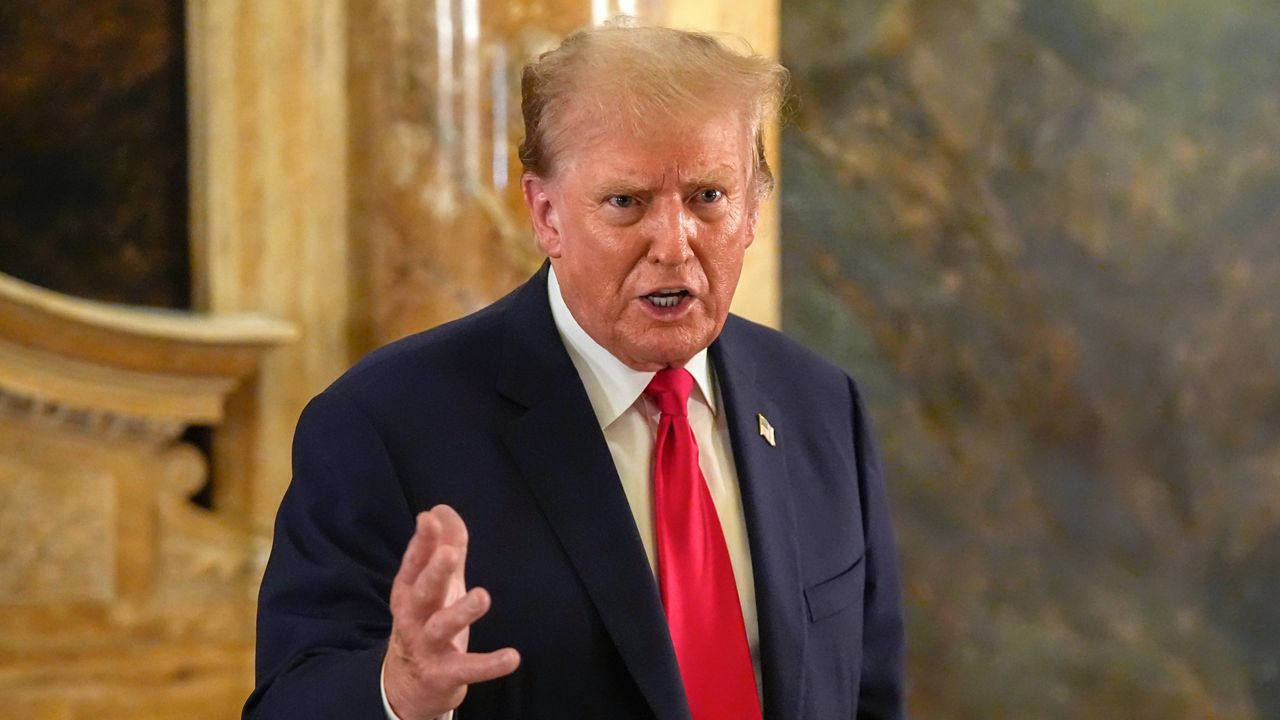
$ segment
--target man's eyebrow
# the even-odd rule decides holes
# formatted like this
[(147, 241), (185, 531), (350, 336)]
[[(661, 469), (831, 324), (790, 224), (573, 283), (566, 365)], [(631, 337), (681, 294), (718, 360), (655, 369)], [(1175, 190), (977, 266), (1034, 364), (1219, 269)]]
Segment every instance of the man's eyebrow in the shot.
[(681, 180), (682, 187), (697, 188), (708, 186), (721, 186), (734, 184), (737, 179), (738, 172), (736, 168), (728, 164), (723, 164), (710, 168), (700, 169)]
[[(602, 176), (599, 180), (590, 184), (592, 194), (629, 195), (640, 194), (649, 190), (650, 186), (648, 179), (638, 175), (631, 169), (619, 168)], [(693, 190), (709, 186), (718, 187), (737, 187), (739, 169), (732, 164), (723, 163), (712, 167), (695, 169), (686, 177), (681, 180), (680, 187), (686, 190)]]
[(593, 194), (628, 195), (634, 195), (644, 192), (646, 188), (644, 183), (636, 179), (615, 177), (602, 180), (593, 185)]

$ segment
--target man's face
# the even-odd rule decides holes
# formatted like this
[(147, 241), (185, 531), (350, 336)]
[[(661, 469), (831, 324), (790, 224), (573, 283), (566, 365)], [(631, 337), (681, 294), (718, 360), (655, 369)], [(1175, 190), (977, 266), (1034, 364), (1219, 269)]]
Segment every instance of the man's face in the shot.
[(525, 175), (524, 192), (539, 245), (552, 262), (567, 306), (577, 321), (593, 339), (634, 370), (652, 370), (681, 365), (716, 338), (724, 325), (741, 270), (745, 251), (754, 238), (758, 200), (753, 184), (753, 142), (738, 112), (724, 111), (696, 119), (667, 121), (639, 131), (624, 128), (622, 123), (599, 123), (583, 117), (568, 127), (569, 146), (557, 157), (557, 169), (550, 180)]

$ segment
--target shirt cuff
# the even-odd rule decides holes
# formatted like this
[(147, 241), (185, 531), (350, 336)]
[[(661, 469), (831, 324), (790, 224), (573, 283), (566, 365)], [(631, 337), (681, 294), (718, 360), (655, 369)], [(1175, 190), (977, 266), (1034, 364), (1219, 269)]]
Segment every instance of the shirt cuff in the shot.
[[(385, 687), (385, 657), (380, 673), (380, 692), (383, 706), (387, 720), (402, 720), (392, 709), (387, 698)], [(436, 720), (454, 720), (454, 711), (450, 711), (440, 717)]]

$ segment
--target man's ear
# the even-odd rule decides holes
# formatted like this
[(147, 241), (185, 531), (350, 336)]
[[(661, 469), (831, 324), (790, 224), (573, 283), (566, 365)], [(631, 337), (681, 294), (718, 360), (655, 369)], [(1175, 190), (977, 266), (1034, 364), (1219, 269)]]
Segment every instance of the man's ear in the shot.
[(526, 172), (521, 176), (523, 197), (531, 219), (536, 242), (543, 253), (550, 258), (558, 258), (561, 254), (561, 236), (557, 211), (551, 199), (548, 181), (530, 172)]
[(753, 243), (755, 238), (759, 220), (761, 207), (764, 201), (757, 193), (753, 193), (753, 197), (747, 210), (747, 216), (746, 220), (747, 224), (746, 241), (745, 247), (750, 247)]

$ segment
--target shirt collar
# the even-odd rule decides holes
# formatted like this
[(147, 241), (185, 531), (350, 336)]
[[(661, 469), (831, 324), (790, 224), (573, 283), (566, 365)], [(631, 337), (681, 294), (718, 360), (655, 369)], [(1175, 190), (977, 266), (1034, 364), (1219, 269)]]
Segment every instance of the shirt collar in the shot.
[[(548, 271), (548, 294), (554, 323), (584, 384), (590, 402), (602, 429), (608, 427), (639, 398), (656, 373), (651, 371), (637, 371), (627, 366), (589, 336), (573, 316), (564, 301), (554, 269)], [(716, 410), (715, 394), (705, 347), (686, 362), (685, 368), (692, 375), (704, 401), (714, 414)]]

